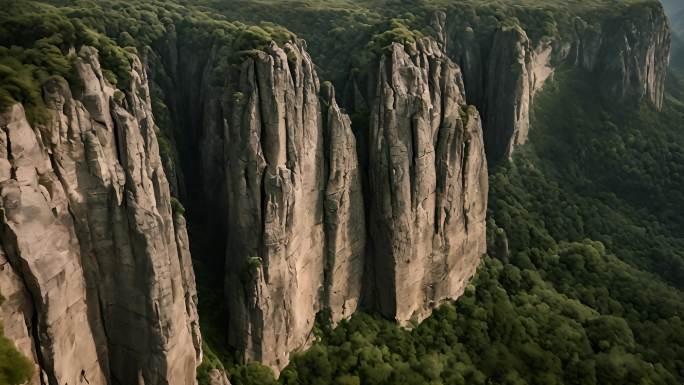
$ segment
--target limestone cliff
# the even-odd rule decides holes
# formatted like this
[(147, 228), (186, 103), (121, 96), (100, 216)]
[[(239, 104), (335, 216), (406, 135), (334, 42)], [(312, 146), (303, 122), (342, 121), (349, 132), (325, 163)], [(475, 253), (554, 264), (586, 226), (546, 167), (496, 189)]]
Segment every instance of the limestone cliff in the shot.
[[(465, 24), (452, 12), (437, 12), (432, 22), (432, 37), (422, 37), (402, 22), (389, 22), (396, 29), (358, 38), (358, 68), (339, 65), (349, 97), (337, 98), (332, 84), (321, 82), (305, 42), (274, 25), (255, 27), (211, 17), (189, 6), (174, 4), (174, 12), (146, 5), (143, 14), (154, 27), (141, 32), (140, 57), (130, 55), (130, 72), (119, 90), (105, 79), (96, 50), (86, 46), (70, 53), (75, 73), (74, 79), (51, 78), (41, 89), (49, 119), (30, 124), (20, 103), (0, 113), (0, 290), (7, 299), (0, 314), (6, 334), (39, 368), (31, 384), (195, 384), (195, 369), (202, 357), (195, 283), (185, 219), (171, 192), (187, 203), (194, 245), (216, 280), (211, 289), (224, 292), (221, 318), (226, 341), (244, 361), (258, 361), (278, 370), (287, 364), (292, 353), (310, 344), (317, 314), (329, 314), (333, 324), (364, 308), (408, 326), (425, 318), (436, 305), (460, 295), (486, 250), (487, 160), (505, 159), (527, 139), (535, 93), (563, 65), (578, 66), (596, 78), (601, 93), (614, 100), (647, 99), (660, 108), (671, 37), (661, 8), (649, 5), (639, 16), (576, 17), (568, 31), (543, 38), (517, 23), (497, 19), (481, 30), (477, 23)], [(118, 28), (131, 23), (118, 19), (101, 30), (118, 30), (118, 43), (138, 45)], [(223, 373), (212, 372), (210, 381), (220, 384), (229, 381)], [(505, 239), (496, 255), (508, 258)]]
[(78, 52), (74, 63), (78, 81), (71, 85), (58, 78), (48, 81), (42, 91), (49, 114), (48, 121), (30, 124), (20, 103), (0, 114), (0, 264), (0, 288), (7, 300), (2, 306), (1, 318), (7, 334), (38, 367), (32, 384), (194, 384), (196, 367), (202, 355), (196, 308), (197, 299), (184, 219), (180, 214), (172, 212), (168, 185), (159, 157), (146, 75), (137, 57), (131, 56), (130, 83), (124, 93), (108, 83), (102, 73), (96, 49), (84, 46)]
[[(278, 370), (288, 363), (290, 354), (306, 346), (313, 338), (312, 332), (317, 313), (326, 308), (333, 324), (350, 316), (361, 306), (404, 322), (424, 318), (440, 301), (458, 296), (485, 251), (484, 222), (487, 190), (486, 167), (479, 115), (473, 107), (466, 107), (460, 70), (438, 48), (433, 39), (422, 40), (417, 54), (409, 55), (399, 44), (394, 49), (399, 57), (384, 56), (369, 69), (378, 78), (395, 71), (382, 87), (400, 87), (397, 95), (379, 91), (373, 98), (376, 107), (369, 132), (354, 134), (349, 116), (338, 106), (332, 85), (320, 85), (314, 64), (303, 42), (295, 40), (248, 53), (228, 71), (215, 73), (226, 60), (215, 47), (208, 49), (206, 59), (186, 62), (178, 72), (200, 74), (199, 100), (193, 121), (202, 122), (190, 138), (204, 150), (198, 154), (200, 193), (209, 212), (221, 214), (220, 227), (225, 233), (225, 296), (228, 314), (227, 335), (229, 344), (243, 353), (246, 361), (259, 361)], [(398, 150), (399, 143), (375, 143), (382, 135), (416, 136), (403, 162), (412, 176), (397, 181), (395, 185), (376, 184), (382, 181), (388, 148), (358, 147), (360, 140)], [(401, 216), (386, 212), (386, 201), (407, 209)], [(394, 259), (410, 260), (414, 263), (393, 268)], [(387, 115), (392, 122), (376, 126), (380, 115)], [(360, 158), (373, 160), (368, 170), (361, 167)], [(364, 191), (364, 179), (372, 180), (370, 193)], [(380, 109), (397, 102), (395, 112)], [(402, 250), (399, 257), (391, 250)]]
[(363, 274), (365, 231), (360, 177), (357, 168), (355, 141), (348, 117), (337, 107), (332, 89), (328, 88), (322, 102), (319, 98), (320, 86), (311, 59), (303, 46), (288, 42), (282, 48), (274, 44), (243, 61), (231, 103), (224, 112), (225, 130), (227, 197), (226, 299), (229, 304), (229, 336), (232, 344), (244, 350), (246, 359), (259, 361), (278, 368), (287, 364), (290, 353), (305, 346), (313, 338), (312, 331), (317, 313), (324, 307), (329, 308), (335, 321), (352, 315), (358, 306)]
[(331, 318), (334, 324), (352, 315), (357, 308), (362, 297), (362, 287), (366, 250), (366, 222), (360, 169), (357, 153), (356, 139), (352, 131), (350, 118), (337, 106), (334, 90), (328, 83), (322, 91), (322, 103), (324, 122), (324, 131), (327, 171), (328, 175), (326, 185), (324, 202), (325, 216), (326, 244), (325, 294), (324, 303), (331, 312)]
[(370, 121), (369, 172), (371, 181), (370, 236), (374, 243), (374, 286), (378, 308), (382, 313), (403, 323), (423, 320), (435, 305), (446, 299), (460, 295), (485, 251), (485, 219), (487, 196), (487, 170), (479, 115), (473, 107), (466, 107), (463, 84), (459, 68), (441, 52), (433, 40), (423, 39), (408, 51), (401, 44), (393, 44), (389, 52), (380, 59)]
[(647, 99), (658, 108), (662, 107), (665, 80), (669, 58), (671, 37), (664, 11), (657, 3), (627, 9), (616, 14), (598, 18), (587, 15), (586, 20), (579, 16), (574, 17), (571, 31), (532, 40), (519, 25), (504, 25), (489, 33), (481, 33), (476, 25), (465, 25), (447, 13), (436, 12), (432, 22), (433, 29), (439, 32), (440, 44), (463, 69), (467, 99), (482, 111), (488, 159), (493, 160), (510, 157), (515, 147), (526, 142), (530, 123), (529, 117), (535, 94), (558, 67), (565, 65), (577, 66), (586, 70), (596, 78), (601, 92), (607, 99), (615, 101)]
[(230, 332), (235, 344), (244, 346), (246, 358), (282, 368), (287, 362), (289, 353), (305, 345), (312, 337), (311, 332), (316, 313), (320, 310), (320, 296), (324, 277), (325, 239), (323, 204), (324, 178), (324, 160), (322, 118), (318, 97), (319, 83), (309, 56), (297, 45), (287, 44), (281, 48), (273, 44), (265, 50), (247, 59), (240, 68), (238, 91), (242, 96), (237, 100), (225, 128), (227, 152), (226, 173), (228, 180), (228, 232), (226, 293), (230, 314)]

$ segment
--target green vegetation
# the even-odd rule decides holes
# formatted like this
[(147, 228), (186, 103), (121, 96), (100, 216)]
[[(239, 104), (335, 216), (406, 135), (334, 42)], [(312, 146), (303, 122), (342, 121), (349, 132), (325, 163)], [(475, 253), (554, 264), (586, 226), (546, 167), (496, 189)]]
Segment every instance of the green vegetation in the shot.
[(0, 28), (0, 109), (4, 110), (15, 101), (23, 103), (31, 120), (41, 122), (47, 119), (41, 95), (41, 86), (47, 81), (53, 78), (70, 79), (74, 77), (73, 66), (75, 55), (68, 52), (69, 48), (84, 45), (94, 46), (99, 50), (106, 78), (114, 85), (121, 81), (126, 86), (130, 66), (127, 52), (106, 36), (98, 33), (80, 20), (71, 18), (68, 10), (56, 8), (43, 3), (31, 2), (11, 2), (0, 11), (0, 18), (3, 22)]
[(209, 374), (214, 368), (225, 372), (225, 369), (219, 357), (213, 351), (209, 345), (205, 341), (202, 346), (203, 354), (203, 359), (200, 365), (197, 369), (197, 377), (199, 385), (209, 385)]
[(410, 29), (401, 19), (393, 19), (389, 21), (389, 26), (385, 31), (373, 36), (368, 46), (371, 52), (377, 54), (382, 52), (387, 47), (394, 42), (402, 44), (405, 46), (409, 46), (416, 43), (418, 39), (424, 35), (419, 31)]
[(185, 213), (185, 209), (181, 202), (175, 197), (171, 197), (170, 200), (173, 213), (180, 215), (182, 215)]
[[(32, 363), (18, 352), (11, 341), (4, 337), (2, 325), (0, 323), (0, 385), (17, 385), (22, 384), (29, 380), (33, 373), (33, 367)], [(5, 301), (0, 293), (0, 305)]]
[(332, 81), (341, 91), (349, 74), (349, 68), (356, 68), (363, 71), (368, 60), (368, 49), (374, 50), (378, 46), (367, 42), (411, 41), (417, 33), (435, 35), (431, 21), (436, 10), (444, 11), (448, 16), (448, 28), (451, 33), (461, 34), (475, 31), (476, 39), (487, 39), (497, 29), (504, 25), (518, 24), (526, 31), (531, 39), (535, 41), (548, 37), (574, 33), (577, 18), (590, 22), (608, 17), (621, 18), (628, 14), (641, 14), (648, 8), (660, 6), (658, 0), (411, 0), (233, 0), (197, 0), (203, 8), (222, 14), (229, 20), (238, 20), (247, 23), (259, 23), (265, 19), (283, 26), (307, 41), (309, 49), (318, 66), (319, 76)]
[[(295, 35), (280, 26), (264, 22), (257, 26), (227, 22), (220, 17), (180, 5), (159, 0), (142, 3), (120, 0), (101, 1), (97, 3), (87, 0), (70, 1), (54, 0), (49, 3), (33, 1), (11, 1), (0, 12), (0, 110), (4, 110), (15, 102), (22, 102), (31, 121), (43, 122), (48, 119), (41, 95), (42, 85), (53, 78), (67, 79), (73, 88), (77, 83), (74, 65), (76, 54), (72, 49), (78, 50), (84, 44), (98, 49), (104, 76), (111, 85), (118, 87), (121, 91), (115, 95), (117, 102), (123, 101), (130, 82), (131, 54), (145, 51), (173, 31), (180, 36), (183, 43), (194, 47), (199, 51), (217, 48), (222, 57), (233, 58), (224, 65), (234, 65), (242, 55), (264, 49), (272, 40), (281, 44), (295, 39)], [(225, 74), (227, 67), (218, 66), (215, 70), (218, 80)]]

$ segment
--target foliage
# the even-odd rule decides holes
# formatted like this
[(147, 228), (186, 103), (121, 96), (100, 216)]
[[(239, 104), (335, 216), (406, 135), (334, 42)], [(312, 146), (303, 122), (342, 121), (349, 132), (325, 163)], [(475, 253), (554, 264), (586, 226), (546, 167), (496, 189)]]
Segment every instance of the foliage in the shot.
[(170, 200), (173, 213), (177, 214), (182, 215), (185, 213), (185, 209), (181, 202), (175, 197), (171, 197)]
[[(283, 27), (268, 22), (250, 26), (240, 23), (232, 23), (213, 17), (193, 8), (158, 0), (142, 3), (119, 0), (110, 0), (94, 3), (88, 0), (66, 1), (54, 0), (49, 3), (34, 1), (12, 1), (0, 11), (0, 112), (16, 102), (23, 103), (32, 121), (43, 122), (47, 120), (47, 114), (41, 95), (42, 84), (54, 76), (76, 81), (74, 62), (76, 56), (73, 52), (84, 45), (96, 47), (105, 79), (112, 85), (124, 91), (130, 86), (131, 55), (145, 50), (170, 34), (181, 34), (183, 44), (189, 44), (199, 51), (208, 50), (213, 46), (223, 55), (229, 58), (226, 64), (232, 64), (242, 54), (265, 49), (272, 40), (280, 44), (297, 38)], [(215, 70), (220, 73), (225, 72), (226, 68), (220, 67)], [(78, 82), (70, 81), (72, 87)]]
[(373, 36), (369, 45), (371, 52), (379, 53), (380, 52), (392, 43), (396, 42), (405, 46), (409, 46), (416, 43), (419, 38), (422, 37), (422, 33), (416, 30), (412, 30), (400, 19), (393, 19), (389, 21), (389, 26), (387, 30)]
[(210, 385), (209, 373), (214, 369), (218, 369), (222, 371), (225, 371), (224, 367), (220, 359), (207, 343), (203, 341), (203, 348), (202, 346), (203, 355), (203, 359), (200, 365), (197, 369), (197, 378), (199, 385)]
[[(17, 385), (22, 384), (29, 380), (33, 373), (33, 367), (32, 363), (17, 351), (13, 343), (4, 336), (2, 325), (0, 322), (0, 385)], [(0, 294), (0, 306), (5, 299)]]
[(256, 363), (248, 363), (250, 364), (234, 367), (231, 371), (231, 383), (255, 385), (277, 385), (278, 383), (274, 378), (274, 374), (271, 369)]

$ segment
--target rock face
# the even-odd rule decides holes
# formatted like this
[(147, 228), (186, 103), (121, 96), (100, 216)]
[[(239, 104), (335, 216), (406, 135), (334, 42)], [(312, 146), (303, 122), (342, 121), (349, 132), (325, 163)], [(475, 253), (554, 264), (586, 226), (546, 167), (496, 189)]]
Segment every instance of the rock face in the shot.
[(590, 24), (580, 21), (576, 22), (577, 39), (569, 56), (570, 59), (575, 58), (577, 64), (594, 73), (600, 81), (602, 90), (606, 97), (620, 100), (627, 98), (647, 99), (660, 109), (663, 103), (665, 81), (670, 54), (671, 36), (666, 14), (659, 4), (641, 10), (640, 17), (612, 19), (599, 24)]
[(201, 347), (196, 308), (197, 301), (184, 219), (171, 211), (169, 188), (159, 158), (146, 75), (137, 57), (132, 57), (131, 81), (125, 94), (111, 86), (103, 77), (95, 49), (83, 46), (78, 53), (75, 65), (80, 85), (69, 85), (63, 80), (54, 79), (46, 84), (43, 94), (49, 113), (49, 121), (31, 126), (20, 103), (0, 114), (0, 172), (2, 269), (0, 273), (0, 288), (8, 301), (2, 305), (2, 319), (7, 334), (40, 369), (31, 383), (70, 384), (195, 384), (195, 367), (201, 358)]
[(324, 199), (326, 242), (325, 294), (324, 303), (330, 310), (333, 323), (349, 317), (357, 308), (362, 297), (362, 287), (366, 248), (366, 221), (361, 180), (362, 176), (357, 155), (356, 139), (351, 129), (351, 120), (337, 105), (333, 88), (326, 84), (322, 92), (322, 104), (324, 120), (324, 129), (326, 160), (328, 175)]
[[(213, 211), (223, 213), (227, 238), (225, 250), (225, 294), (228, 310), (228, 342), (244, 354), (245, 361), (259, 361), (277, 370), (288, 364), (290, 354), (312, 342), (312, 330), (318, 311), (327, 310), (333, 324), (348, 317), (361, 307), (380, 311), (404, 323), (425, 317), (440, 301), (458, 296), (485, 250), (484, 223), (487, 189), (486, 166), (478, 111), (465, 105), (460, 70), (439, 50), (433, 39), (422, 40), (419, 54), (408, 55), (400, 45), (394, 48), (396, 55), (383, 57), (379, 66), (370, 69), (378, 78), (396, 70), (395, 74), (384, 80), (375, 97), (371, 130), (362, 139), (373, 144), (373, 148), (358, 148), (349, 117), (337, 104), (333, 87), (328, 83), (320, 85), (314, 66), (302, 42), (290, 42), (279, 46), (274, 44), (251, 54), (223, 78), (225, 86), (212, 88), (209, 74), (223, 59), (211, 48), (203, 71), (191, 65), (185, 71), (202, 74), (201, 111), (197, 120), (203, 122), (195, 136), (204, 153), (198, 155), (201, 168), (214, 170), (198, 181)], [(390, 161), (406, 167), (406, 177), (375, 188), (376, 182), (389, 178), (385, 173)], [(388, 158), (390, 150), (401, 145), (409, 147), (404, 159)], [(373, 164), (367, 171), (359, 166), (362, 156)], [(390, 201), (398, 207), (394, 217), (385, 205)], [(365, 194), (363, 179), (369, 177), (371, 190)], [(401, 88), (396, 95), (384, 90), (395, 86)], [(380, 126), (380, 117), (390, 120)], [(391, 143), (380, 138), (393, 137)], [(409, 138), (416, 135), (415, 145)]]
[(485, 217), (487, 197), (487, 171), (479, 115), (474, 108), (466, 106), (460, 70), (439, 49), (432, 39), (419, 40), (415, 55), (409, 55), (401, 44), (392, 44), (390, 52), (380, 59), (376, 90), (372, 104), (369, 153), (371, 187), (370, 234), (374, 244), (375, 291), (378, 308), (382, 313), (403, 323), (423, 320), (437, 303), (459, 295), (474, 272), (480, 258), (485, 251)]
[(257, 360), (279, 369), (289, 362), (289, 354), (310, 342), (316, 315), (322, 308), (329, 308), (334, 322), (352, 315), (359, 305), (365, 253), (365, 232), (363, 203), (354, 136), (349, 118), (336, 104), (332, 88), (327, 87), (321, 99), (319, 82), (310, 57), (300, 45), (287, 43), (281, 48), (273, 44), (265, 51), (247, 59), (242, 65), (232, 105), (228, 108), (230, 119), (226, 129), (226, 155), (228, 242), (226, 258), (226, 296), (229, 303), (229, 330), (232, 344), (244, 349), (246, 360)]
[(662, 107), (665, 80), (669, 58), (671, 37), (664, 11), (660, 5), (652, 4), (638, 9), (639, 17), (619, 15), (586, 22), (577, 16), (572, 34), (553, 38), (544, 38), (533, 42), (519, 26), (505, 26), (495, 30), (490, 36), (480, 36), (474, 30), (477, 26), (463, 26), (458, 19), (451, 20), (448, 14), (437, 13), (433, 19), (433, 28), (439, 32), (441, 46), (462, 68), (468, 102), (477, 106), (483, 113), (483, 122), (488, 159), (495, 161), (510, 157), (515, 147), (526, 142), (529, 128), (529, 115), (535, 94), (559, 66), (570, 65), (585, 69), (596, 77), (601, 92), (609, 100), (648, 100), (658, 108)]
[(483, 102), (484, 114), (487, 129), (485, 133), (485, 140), (488, 145), (488, 156), (493, 159), (507, 158), (511, 156), (515, 147), (526, 142), (530, 123), (529, 113), (532, 100), (536, 91), (541, 88), (547, 78), (552, 74), (553, 70), (550, 65), (551, 47), (548, 43), (542, 44), (535, 50), (525, 32), (519, 26), (501, 28), (495, 34), (488, 64), (487, 82), (484, 94), (485, 98)]
[[(318, 100), (319, 84), (308, 54), (297, 44), (286, 44), (282, 49), (274, 45), (242, 64), (239, 82), (240, 100), (233, 105), (231, 124), (227, 127), (228, 233), (226, 294), (230, 303), (232, 343), (244, 347), (247, 359), (258, 360), (279, 369), (288, 362), (289, 353), (308, 344), (317, 311), (327, 307), (334, 323), (353, 314), (363, 297), (385, 314), (403, 322), (424, 318), (442, 300), (458, 296), (485, 250), (484, 223), (487, 190), (486, 167), (479, 116), (474, 109), (465, 107), (460, 70), (438, 50), (433, 40), (423, 40), (418, 54), (410, 57), (399, 44), (393, 47), (393, 54), (381, 59), (370, 133), (371, 186), (370, 207), (365, 211), (356, 144), (348, 116), (337, 107), (332, 88), (327, 84)], [(367, 253), (366, 222), (371, 224), (372, 253)], [(364, 272), (374, 284), (372, 288), (362, 286)], [(372, 269), (364, 271), (367, 258)]]
[(318, 97), (319, 83), (308, 55), (298, 46), (289, 43), (282, 48), (272, 44), (267, 50), (247, 59), (241, 66), (237, 95), (226, 131), (228, 194), (228, 232), (226, 294), (229, 305), (229, 327), (233, 345), (244, 346), (246, 359), (257, 360), (277, 368), (287, 364), (289, 353), (303, 346), (312, 338), (311, 331), (320, 303), (324, 273), (325, 249), (324, 208), (323, 195), (325, 178), (322, 118)]
[[(463, 67), (465, 88), (468, 101), (480, 108), (483, 114), (483, 124), (485, 128), (485, 140), (488, 160), (497, 160), (510, 157), (515, 147), (526, 142), (530, 123), (529, 115), (534, 96), (553, 73), (552, 57), (553, 45), (547, 40), (535, 44), (531, 42), (525, 31), (516, 25), (502, 27), (494, 31), (491, 39), (479, 40), (472, 28), (451, 32), (451, 39), (445, 37), (441, 44), (448, 46), (450, 55)], [(435, 20), (445, 20), (443, 16)]]
[(209, 384), (207, 385), (231, 385), (231, 384), (228, 380), (226, 375), (224, 371), (217, 369), (212, 369), (209, 373)]

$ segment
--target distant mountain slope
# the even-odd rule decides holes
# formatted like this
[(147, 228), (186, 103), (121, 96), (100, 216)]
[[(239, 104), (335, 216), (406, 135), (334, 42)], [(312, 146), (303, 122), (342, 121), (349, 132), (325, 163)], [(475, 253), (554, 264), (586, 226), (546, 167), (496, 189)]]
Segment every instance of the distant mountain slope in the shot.
[(684, 1), (680, 0), (662, 0), (665, 11), (670, 21), (670, 27), (674, 36), (680, 40), (680, 43), (684, 38)]
[[(684, 72), (684, 1), (680, 0), (662, 0), (663, 5), (669, 19), (673, 36), (672, 43), (671, 61), (673, 70), (678, 73)], [(674, 76), (681, 76), (681, 73)]]

